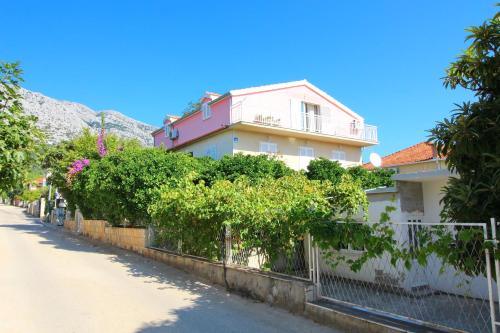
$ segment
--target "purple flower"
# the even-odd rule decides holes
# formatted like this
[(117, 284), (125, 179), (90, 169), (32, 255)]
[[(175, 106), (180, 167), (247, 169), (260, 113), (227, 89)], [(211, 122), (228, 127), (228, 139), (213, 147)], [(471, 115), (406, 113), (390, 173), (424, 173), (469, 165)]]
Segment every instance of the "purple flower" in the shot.
[(77, 174), (83, 170), (84, 168), (90, 164), (90, 161), (87, 159), (83, 159), (79, 160), (75, 160), (74, 163), (73, 161), (68, 171), (69, 176), (73, 176)]
[(97, 145), (98, 153), (100, 157), (104, 157), (107, 153), (107, 152), (104, 141), (104, 134), (105, 136), (104, 128), (102, 128), (101, 131), (98, 136)]

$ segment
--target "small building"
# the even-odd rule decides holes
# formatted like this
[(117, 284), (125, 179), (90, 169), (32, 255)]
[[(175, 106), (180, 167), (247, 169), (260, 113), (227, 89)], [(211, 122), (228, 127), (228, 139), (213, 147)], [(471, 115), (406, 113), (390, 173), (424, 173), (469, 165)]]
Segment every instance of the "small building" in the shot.
[(365, 123), (364, 118), (306, 80), (242, 89), (231, 90), (223, 94), (208, 92), (199, 100), (200, 107), (192, 113), (182, 117), (168, 116), (164, 119), (163, 127), (152, 133), (154, 140), (154, 146), (165, 146), (168, 150), (189, 152), (194, 156), (209, 156), (217, 160), (225, 155), (232, 155), (237, 153), (252, 154), (266, 154), (275, 156), (294, 169), (305, 169), (312, 159), (320, 157), (339, 161), (344, 166), (361, 165), (362, 148), (378, 143), (377, 127)]
[[(444, 158), (439, 156), (435, 148), (431, 143), (425, 142), (421, 142), (412, 146), (383, 157), (381, 167), (393, 169), (396, 172), (392, 179), (396, 182), (395, 188), (377, 189), (366, 191), (370, 202), (380, 202), (380, 198), (384, 193), (398, 193), (399, 202), (399, 209), (404, 216), (400, 217), (401, 221), (411, 219), (431, 223), (436, 223), (441, 221), (440, 215), (442, 208), (440, 201), (442, 197), (442, 189), (446, 184), (448, 177), (453, 175), (446, 166)], [(373, 169), (371, 162), (363, 165), (367, 169)], [(372, 211), (371, 218), (376, 218), (376, 213)], [(374, 206), (372, 210), (376, 210)]]
[[(383, 157), (381, 167), (395, 170), (393, 177), (396, 186), (375, 188), (366, 191), (369, 203), (368, 214), (370, 223), (378, 223), (382, 212), (389, 206), (395, 209), (389, 214), (391, 227), (394, 231), (393, 239), (402, 247), (411, 252), (420, 246), (419, 233), (443, 222), (440, 215), (442, 208), (440, 201), (443, 196), (442, 189), (446, 184), (449, 177), (456, 176), (446, 166), (444, 158), (438, 155), (432, 143), (422, 142), (412, 146)], [(327, 260), (319, 261), (322, 272), (330, 275), (334, 284), (330, 289), (331, 294), (354, 303), (359, 302), (337, 293), (336, 289), (348, 288), (353, 285), (362, 285), (366, 292), (383, 288), (385, 294), (381, 293), (378, 296), (399, 294), (422, 299), (422, 302), (432, 302), (442, 294), (469, 298), (466, 301), (474, 306), (482, 303), (473, 299), (484, 300), (488, 298), (487, 282), (485, 276), (468, 276), (452, 267), (442, 265), (442, 260), (435, 254), (430, 255), (425, 266), (420, 265), (417, 259), (413, 259), (411, 269), (407, 270), (401, 261), (395, 266), (391, 264), (389, 255), (384, 253), (381, 257), (369, 260), (360, 271), (353, 272), (347, 264), (343, 263), (332, 269)], [(354, 249), (350, 245), (340, 250), (335, 254), (354, 260), (363, 254), (364, 249)], [(457, 230), (450, 224), (445, 227), (453, 234)], [(364, 164), (365, 169), (373, 169), (373, 164)]]

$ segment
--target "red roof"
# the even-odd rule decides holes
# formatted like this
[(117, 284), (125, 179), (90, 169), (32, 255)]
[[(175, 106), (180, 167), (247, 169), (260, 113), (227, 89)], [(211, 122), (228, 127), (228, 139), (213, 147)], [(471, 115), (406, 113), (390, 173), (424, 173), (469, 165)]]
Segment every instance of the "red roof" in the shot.
[[(381, 168), (401, 165), (430, 160), (434, 159), (438, 157), (437, 151), (432, 143), (424, 142), (419, 143), (391, 154), (383, 157), (381, 167)], [(371, 163), (367, 163), (362, 166), (366, 169), (374, 169), (373, 165)]]

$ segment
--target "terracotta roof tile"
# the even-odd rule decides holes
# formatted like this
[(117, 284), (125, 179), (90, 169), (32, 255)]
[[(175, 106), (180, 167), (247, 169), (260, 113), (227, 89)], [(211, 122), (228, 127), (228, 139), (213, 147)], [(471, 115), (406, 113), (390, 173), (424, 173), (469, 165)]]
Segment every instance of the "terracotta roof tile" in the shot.
[[(381, 167), (388, 167), (412, 163), (423, 161), (430, 160), (437, 157), (437, 152), (433, 144), (426, 142), (421, 142), (419, 143), (391, 154), (383, 157)], [(374, 169), (373, 165), (371, 163), (367, 163), (362, 166), (366, 169)]]

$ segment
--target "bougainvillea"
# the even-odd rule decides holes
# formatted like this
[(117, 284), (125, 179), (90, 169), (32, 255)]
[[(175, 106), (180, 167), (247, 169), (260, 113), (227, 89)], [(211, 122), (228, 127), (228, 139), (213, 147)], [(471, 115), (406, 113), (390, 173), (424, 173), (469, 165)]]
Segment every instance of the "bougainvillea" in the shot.
[(104, 157), (107, 153), (107, 150), (105, 146), (104, 140), (105, 132), (103, 127), (98, 135), (97, 144), (98, 153), (100, 157)]
[(97, 147), (98, 153), (101, 158), (107, 155), (107, 151), (104, 140), (105, 138), (105, 132), (104, 115), (105, 114), (101, 113), (101, 129), (98, 135), (97, 142)]
[(80, 159), (74, 161), (69, 168), (67, 175), (67, 179), (68, 183), (71, 183), (73, 178), (79, 173), (87, 166), (91, 163), (89, 159)]

